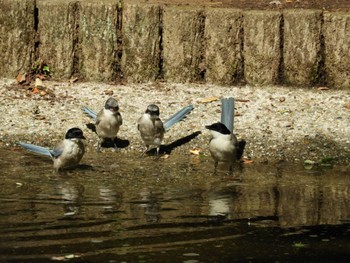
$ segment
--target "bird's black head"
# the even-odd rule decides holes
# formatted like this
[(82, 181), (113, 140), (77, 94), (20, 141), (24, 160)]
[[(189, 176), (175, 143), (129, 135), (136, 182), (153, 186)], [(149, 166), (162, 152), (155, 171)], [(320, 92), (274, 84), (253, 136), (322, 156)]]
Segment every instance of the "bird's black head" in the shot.
[(81, 129), (79, 128), (72, 128), (68, 130), (65, 136), (65, 139), (85, 139), (85, 138)]
[(105, 103), (105, 109), (112, 110), (110, 111), (115, 112), (119, 111), (119, 105), (117, 101), (118, 100), (116, 100), (113, 98), (109, 98)]
[(230, 130), (222, 123), (220, 122), (215, 123), (210, 125), (205, 126), (207, 129), (218, 132), (222, 134), (231, 134)]
[(159, 108), (158, 106), (154, 104), (151, 104), (147, 107), (146, 112), (147, 113), (154, 116), (159, 116), (160, 112)]

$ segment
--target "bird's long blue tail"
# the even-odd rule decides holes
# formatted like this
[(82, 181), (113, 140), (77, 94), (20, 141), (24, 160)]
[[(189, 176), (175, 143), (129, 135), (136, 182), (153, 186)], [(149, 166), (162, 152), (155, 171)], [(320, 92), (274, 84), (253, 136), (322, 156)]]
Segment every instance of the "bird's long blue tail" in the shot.
[(18, 142), (18, 145), (29, 151), (46, 156), (51, 157), (52, 157), (52, 153), (51, 153), (49, 148), (44, 147), (31, 144), (20, 142)]
[(234, 98), (232, 97), (228, 97), (230, 98), (225, 98), (221, 99), (221, 123), (223, 123), (233, 134), (234, 126)]
[(97, 113), (92, 110), (91, 109), (87, 107), (83, 107), (82, 109), (84, 113), (90, 117), (91, 118), (95, 120), (96, 120), (97, 114)]
[(164, 126), (165, 130), (168, 130), (174, 125), (178, 122), (182, 120), (186, 117), (186, 115), (192, 111), (194, 107), (191, 105), (185, 107), (176, 113), (164, 122)]

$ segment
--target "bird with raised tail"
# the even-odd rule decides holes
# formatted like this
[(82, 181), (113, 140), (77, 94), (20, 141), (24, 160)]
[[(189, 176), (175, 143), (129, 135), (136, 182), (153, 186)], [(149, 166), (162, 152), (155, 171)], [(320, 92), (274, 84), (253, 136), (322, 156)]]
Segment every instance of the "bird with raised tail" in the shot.
[(109, 98), (105, 103), (104, 108), (100, 110), (98, 114), (89, 108), (87, 107), (83, 107), (83, 112), (85, 113), (95, 121), (96, 134), (98, 135), (99, 141), (97, 147), (97, 151), (100, 151), (101, 146), (105, 139), (111, 139), (113, 142), (115, 150), (117, 150), (116, 140), (119, 129), (123, 122), (122, 117), (119, 111), (119, 106), (118, 101), (113, 98)]
[(244, 149), (246, 143), (244, 140), (238, 141), (236, 136), (233, 132), (234, 126), (234, 98), (230, 97), (231, 98), (223, 99), (221, 101), (221, 122), (217, 122), (210, 125), (204, 126), (211, 131), (212, 137), (209, 144), (209, 150), (211, 155), (214, 160), (214, 171), (216, 174), (218, 163), (223, 162), (228, 164), (230, 173), (232, 173), (233, 164), (242, 157)]
[(81, 129), (79, 128), (71, 128), (65, 133), (65, 138), (52, 149), (40, 146), (22, 142), (18, 142), (18, 145), (29, 151), (42, 155), (47, 156), (52, 158), (54, 170), (57, 172), (61, 170), (73, 168), (77, 166), (81, 160), (85, 152), (85, 146), (83, 141), (85, 138)]
[(168, 119), (163, 123), (159, 116), (160, 116), (160, 111), (158, 106), (154, 104), (149, 104), (144, 114), (139, 118), (137, 127), (140, 133), (141, 137), (144, 142), (146, 146), (145, 150), (141, 156), (142, 156), (149, 150), (150, 146), (156, 146), (156, 152), (158, 158), (159, 156), (159, 149), (164, 137), (164, 133), (168, 130), (174, 125), (185, 118), (187, 114), (189, 114), (193, 109), (192, 105), (185, 107), (176, 113)]

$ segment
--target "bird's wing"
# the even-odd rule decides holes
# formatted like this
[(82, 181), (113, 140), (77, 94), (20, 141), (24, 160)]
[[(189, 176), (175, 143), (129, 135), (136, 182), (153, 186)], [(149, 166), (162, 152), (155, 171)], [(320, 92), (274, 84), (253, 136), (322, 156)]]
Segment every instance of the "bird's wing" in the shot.
[(63, 153), (64, 149), (64, 142), (62, 141), (56, 145), (54, 149), (50, 150), (51, 155), (53, 158), (57, 158)]
[(194, 107), (192, 105), (188, 105), (176, 113), (164, 122), (164, 128), (165, 130), (169, 130), (173, 125), (182, 120), (186, 117), (186, 115), (192, 111)]
[(103, 109), (101, 109), (97, 115), (95, 119), (95, 125), (98, 125), (100, 122), (103, 116)]
[(223, 123), (233, 134), (234, 126), (234, 98), (232, 97), (228, 97), (230, 98), (225, 98), (221, 99), (221, 123)]
[(160, 118), (156, 118), (154, 121), (154, 128), (157, 134), (162, 133), (164, 133), (165, 132), (165, 128), (163, 123)]

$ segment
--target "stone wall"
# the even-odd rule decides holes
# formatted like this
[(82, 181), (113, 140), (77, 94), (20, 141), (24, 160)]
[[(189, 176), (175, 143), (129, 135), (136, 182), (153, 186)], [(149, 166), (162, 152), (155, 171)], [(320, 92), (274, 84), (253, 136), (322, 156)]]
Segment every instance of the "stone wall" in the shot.
[(2, 53), (0, 60), (0, 77), (14, 78), (18, 73), (29, 72), (36, 61), (44, 61), (49, 65), (53, 79), (67, 79), (77, 74), (82, 79), (94, 81), (113, 81), (121, 78), (131, 82), (146, 82), (160, 79), (173, 82), (204, 82), (228, 85), (242, 83), (253, 85), (271, 85), (275, 84), (301, 86), (327, 85), (332, 88), (350, 89), (349, 71), (350, 67), (350, 15), (346, 13), (317, 10), (281, 10), (277, 11), (245, 10), (218, 7), (157, 4), (140, 4), (133, 2), (118, 0), (87, 1), (77, 0), (0, 0), (0, 49)]

